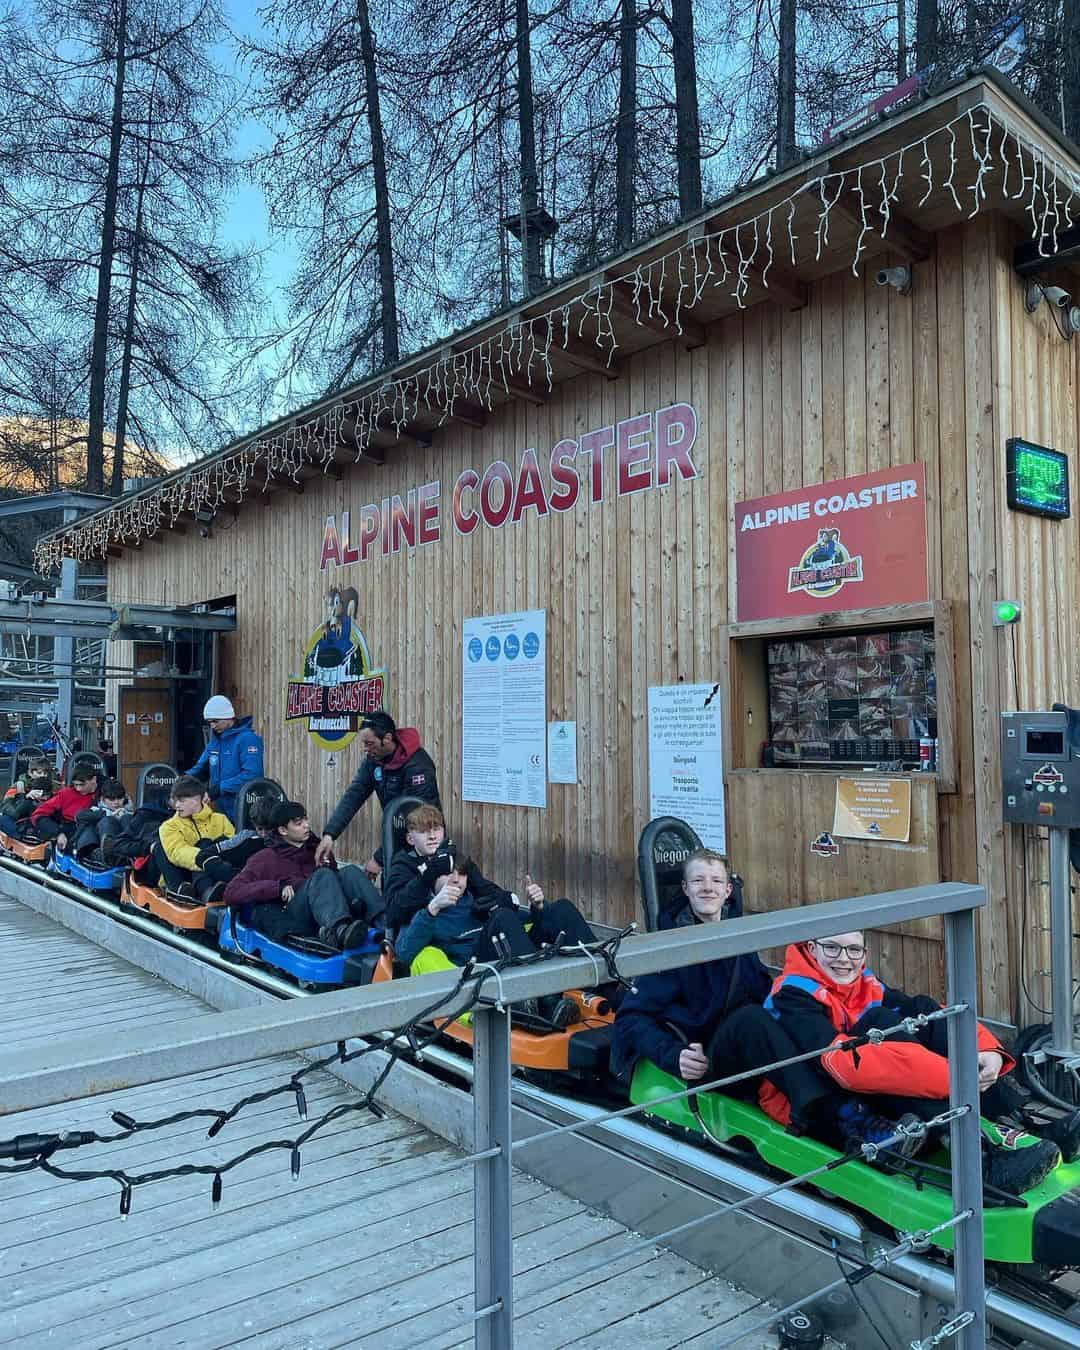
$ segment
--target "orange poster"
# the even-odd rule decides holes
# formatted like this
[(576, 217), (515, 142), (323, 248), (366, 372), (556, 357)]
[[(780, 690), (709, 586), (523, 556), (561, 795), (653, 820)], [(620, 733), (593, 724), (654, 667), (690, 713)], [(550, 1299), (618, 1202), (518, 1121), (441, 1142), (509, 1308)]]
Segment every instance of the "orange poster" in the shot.
[(906, 778), (878, 778), (867, 776), (837, 779), (833, 829), (833, 835), (848, 838), (908, 842), (910, 837), (911, 803), (911, 781)]

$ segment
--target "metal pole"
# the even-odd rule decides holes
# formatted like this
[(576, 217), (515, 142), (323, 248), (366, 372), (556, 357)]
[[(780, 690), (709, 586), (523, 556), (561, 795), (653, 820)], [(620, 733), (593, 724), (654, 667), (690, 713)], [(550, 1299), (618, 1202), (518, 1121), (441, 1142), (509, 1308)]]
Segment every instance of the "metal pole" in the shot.
[(474, 1309), (495, 1308), (475, 1323), (475, 1350), (513, 1350), (513, 1264), (511, 1196), (511, 1075), (509, 1011), (480, 1006), (473, 1011), (474, 1047), (474, 1127), (473, 1152), (479, 1152), (498, 1146), (499, 1155), (474, 1164)]
[(1050, 827), (1050, 910), (1052, 993), (1052, 1050), (1071, 1057), (1074, 1053), (1073, 941), (1072, 906), (1068, 830)]
[(983, 1350), (987, 1339), (985, 1288), (982, 1180), (976, 1008), (977, 1004), (977, 983), (974, 909), (945, 915), (947, 997), (950, 1004), (965, 1003), (968, 1009), (948, 1021), (950, 1107), (968, 1105), (971, 1109), (950, 1125), (954, 1214), (968, 1209), (973, 1216), (956, 1229), (954, 1269), (956, 1314), (971, 1311), (975, 1319), (958, 1332), (956, 1343), (960, 1350)]

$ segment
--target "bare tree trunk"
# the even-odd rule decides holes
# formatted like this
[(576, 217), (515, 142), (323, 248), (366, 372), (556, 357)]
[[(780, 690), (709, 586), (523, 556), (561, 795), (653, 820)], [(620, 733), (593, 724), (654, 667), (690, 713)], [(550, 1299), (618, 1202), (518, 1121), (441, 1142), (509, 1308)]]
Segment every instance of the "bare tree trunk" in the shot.
[(896, 0), (897, 44), (897, 60), (896, 75), (897, 83), (902, 83), (908, 76), (907, 0)]
[(1062, 114), (1064, 131), (1075, 141), (1080, 135), (1080, 0), (1063, 0), (1061, 50), (1063, 102)]
[(702, 204), (700, 126), (694, 45), (693, 0), (671, 0), (671, 22), (676, 110), (676, 151), (680, 214), (684, 216), (700, 210)]
[(925, 70), (937, 60), (937, 53), (939, 33), (939, 21), (938, 0), (916, 0), (916, 69)]
[(130, 279), (123, 335), (123, 346), (118, 396), (110, 490), (112, 496), (119, 496), (123, 492), (124, 472), (124, 458), (136, 311), (144, 200), (151, 160), (151, 129), (148, 125), (146, 159), (138, 187), (136, 213), (130, 259)]
[(616, 246), (620, 249), (630, 249), (634, 236), (634, 200), (637, 151), (636, 125), (637, 113), (637, 0), (622, 0), (620, 9), (619, 36), (620, 73), (616, 135)]
[(776, 160), (778, 170), (783, 170), (796, 161), (795, 119), (796, 35), (796, 0), (780, 0), (778, 44)]
[(399, 335), (388, 181), (374, 42), (367, 0), (356, 0), (356, 12), (360, 28), (361, 52), (364, 69), (369, 136), (371, 145), (376, 214), (376, 230), (381, 309), (382, 354), (385, 365), (394, 365), (399, 359)]
[(521, 235), (524, 293), (529, 297), (543, 289), (542, 257), (541, 253), (542, 237), (535, 227), (539, 201), (535, 143), (535, 130), (530, 41), (530, 21), (528, 0), (516, 0), (516, 35), (519, 142), (521, 193)]
[(123, 101), (126, 70), (126, 42), (127, 0), (119, 0), (116, 33), (116, 49), (114, 86), (98, 274), (90, 371), (87, 456), (87, 491), (101, 494), (104, 486), (104, 427), (110, 298), (115, 239), (120, 155), (123, 130)]

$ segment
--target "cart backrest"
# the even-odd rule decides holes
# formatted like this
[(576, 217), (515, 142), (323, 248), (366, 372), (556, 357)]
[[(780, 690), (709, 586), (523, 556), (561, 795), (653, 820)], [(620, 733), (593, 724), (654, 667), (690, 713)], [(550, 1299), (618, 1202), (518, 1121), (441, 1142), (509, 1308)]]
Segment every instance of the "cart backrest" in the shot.
[[(662, 914), (681, 906), (684, 899), (682, 884), (683, 865), (689, 855), (703, 847), (701, 840), (691, 826), (677, 817), (657, 817), (644, 827), (638, 844), (638, 866), (646, 923), (650, 931), (658, 930)], [(743, 911), (743, 881), (734, 871), (731, 875), (732, 892), (724, 911), (723, 918), (739, 917)]]
[(106, 772), (104, 761), (100, 755), (92, 751), (79, 751), (70, 756), (67, 763), (65, 773), (65, 782), (70, 785), (75, 768), (92, 768), (98, 777), (99, 787), (108, 776)]
[(410, 794), (404, 794), (391, 800), (384, 808), (382, 824), (382, 843), (384, 878), (396, 852), (405, 846), (406, 819), (410, 812), (418, 806), (431, 804), (425, 800)]
[(283, 802), (288, 799), (284, 789), (274, 780), (267, 778), (256, 778), (245, 783), (238, 797), (236, 827), (238, 831), (253, 828), (251, 821), (251, 811), (256, 802), (267, 800)]
[(48, 760), (50, 756), (39, 746), (34, 744), (17, 747), (12, 757), (12, 761), (10, 783), (13, 784), (25, 775), (30, 763), (40, 759)]
[(179, 775), (177, 768), (162, 762), (147, 764), (139, 773), (136, 794), (136, 807), (145, 805), (168, 806), (172, 787)]

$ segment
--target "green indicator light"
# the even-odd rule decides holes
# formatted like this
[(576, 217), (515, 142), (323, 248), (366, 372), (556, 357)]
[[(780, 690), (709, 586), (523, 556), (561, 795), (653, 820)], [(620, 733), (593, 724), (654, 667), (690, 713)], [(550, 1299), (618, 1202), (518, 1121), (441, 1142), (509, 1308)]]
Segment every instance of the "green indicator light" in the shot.
[(1021, 616), (1021, 608), (1018, 602), (1012, 601), (997, 601), (994, 607), (994, 626), (1005, 626), (1018, 622)]

